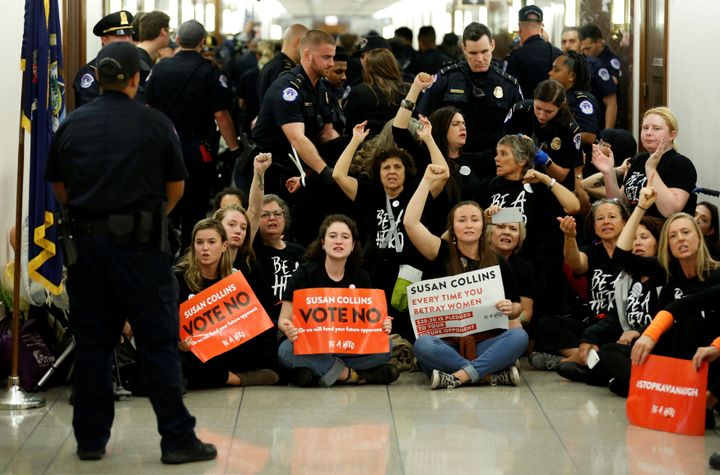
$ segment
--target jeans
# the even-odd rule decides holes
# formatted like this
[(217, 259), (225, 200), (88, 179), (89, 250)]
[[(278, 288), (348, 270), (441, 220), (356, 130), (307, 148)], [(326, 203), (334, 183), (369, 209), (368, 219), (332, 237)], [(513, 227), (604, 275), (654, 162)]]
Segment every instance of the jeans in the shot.
[(471, 361), (462, 357), (457, 350), (456, 346), (444, 339), (432, 336), (422, 336), (417, 339), (414, 345), (414, 350), (419, 363), (424, 372), (430, 376), (434, 368), (450, 374), (462, 369), (470, 376), (472, 383), (477, 383), (485, 376), (502, 370), (512, 365), (515, 361), (526, 350), (528, 343), (528, 335), (523, 329), (513, 328), (486, 340), (480, 341), (476, 343), (477, 358)]
[(292, 342), (288, 340), (284, 340), (280, 346), (278, 352), (280, 366), (289, 369), (300, 367), (309, 368), (315, 375), (319, 377), (319, 385), (325, 387), (330, 387), (336, 382), (343, 369), (347, 367), (357, 370), (361, 370), (373, 368), (382, 364), (387, 363), (391, 356), (391, 351), (384, 353), (361, 355), (317, 354), (309, 355), (295, 355)]

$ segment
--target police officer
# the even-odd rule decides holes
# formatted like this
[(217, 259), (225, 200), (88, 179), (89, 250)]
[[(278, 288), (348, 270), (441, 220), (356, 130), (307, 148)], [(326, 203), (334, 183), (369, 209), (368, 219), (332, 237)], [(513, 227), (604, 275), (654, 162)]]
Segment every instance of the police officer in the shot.
[[(269, 88), (263, 99), (256, 126), (253, 130), (253, 138), (262, 151), (273, 153), (273, 165), (266, 173), (265, 186), (266, 192), (278, 194), (287, 199), (286, 182), (289, 178), (302, 175), (298, 167), (308, 168), (319, 175), (325, 170), (326, 164), (317, 148), (322, 144), (339, 136), (333, 128), (332, 108), (330, 87), (325, 78), (334, 64), (335, 43), (332, 37), (326, 33), (318, 30), (310, 30), (302, 37), (301, 44), (302, 54), (300, 63), (288, 73), (281, 75)], [(293, 153), (294, 148), (302, 163), (296, 164), (288, 155)], [(302, 186), (304, 180), (292, 182), (292, 189)]]
[(146, 103), (163, 111), (173, 122), (180, 137), (185, 164), (189, 173), (184, 196), (171, 216), (173, 223), (181, 225), (181, 244), (183, 248), (190, 244), (192, 230), (196, 222), (205, 217), (213, 191), (216, 175), (217, 139), (215, 133), (216, 124), (231, 153), (230, 159), (236, 159), (240, 152), (235, 129), (229, 111), (232, 101), (232, 96), (225, 77), (213, 63), (200, 55), (207, 35), (203, 24), (191, 19), (180, 26), (177, 39), (181, 48), (174, 56), (156, 64), (146, 82)]
[[(607, 128), (614, 128), (616, 112), (618, 107), (618, 85), (609, 73), (607, 67), (602, 64), (596, 57), (584, 55), (587, 62), (587, 68), (590, 79), (590, 90), (598, 102), (599, 109), (598, 114), (600, 121), (599, 125), (600, 129)], [(561, 39), (563, 52), (567, 52), (571, 50), (581, 55), (580, 28), (574, 27), (567, 27), (563, 29)]]
[(126, 320), (131, 324), (142, 361), (147, 393), (157, 416), (163, 463), (182, 463), (216, 458), (215, 446), (201, 442), (194, 433), (195, 421), (182, 402), (183, 384), (179, 353), (178, 289), (171, 268), (171, 256), (166, 252), (165, 213), (175, 205), (182, 194), (186, 171), (172, 123), (159, 112), (143, 106), (132, 100), (139, 86), (139, 59), (135, 45), (128, 42), (114, 42), (103, 48), (96, 57), (97, 79), (103, 92), (95, 101), (71, 113), (62, 123), (52, 139), (46, 178), (53, 183), (59, 201), (66, 204), (75, 222), (75, 232), (66, 234), (66, 243), (72, 236), (75, 246), (65, 246), (66, 262), (72, 248), (77, 262), (68, 262), (68, 292), (72, 307), (70, 326), (77, 345), (75, 356), (75, 395), (73, 421), (78, 457), (83, 460), (97, 460), (103, 457), (114, 417), (114, 395), (111, 371), (111, 356)]
[(425, 91), (417, 105), (417, 112), (427, 116), (442, 106), (454, 106), (460, 110), (465, 120), (468, 133), (466, 144), (462, 149), (466, 152), (480, 152), (494, 158), (496, 145), (502, 134), (504, 118), (514, 104), (522, 99), (517, 80), (491, 64), (495, 42), (488, 27), (474, 21), (464, 29), (462, 43), (465, 60), (445, 67), (440, 70), (433, 85)]
[(333, 58), (334, 65), (328, 73), (327, 80), (333, 95), (331, 99), (332, 117), (333, 128), (341, 135), (346, 126), (346, 120), (343, 109), (343, 105), (350, 91), (350, 87), (346, 86), (348, 57), (347, 54), (342, 46), (336, 46), (336, 52)]
[[(131, 42), (133, 30), (133, 15), (124, 9), (110, 14), (104, 17), (93, 27), (93, 35), (100, 37), (102, 46), (118, 41)], [(96, 57), (81, 68), (77, 73), (73, 82), (73, 86), (75, 97), (75, 108), (79, 107), (95, 99), (100, 93), (95, 73), (96, 61)]]
[(587, 56), (595, 58), (599, 62), (598, 75), (603, 81), (612, 80), (614, 84), (618, 87), (615, 106), (611, 104), (606, 107), (605, 114), (605, 128), (615, 128), (619, 121), (621, 126), (623, 121), (619, 119), (625, 116), (624, 112), (620, 111), (619, 105), (621, 97), (619, 91), (620, 80), (622, 76), (621, 63), (616, 54), (605, 44), (602, 33), (596, 25), (592, 24), (586, 24), (580, 28), (580, 44), (582, 53)]
[(543, 12), (541, 8), (535, 5), (529, 5), (520, 9), (519, 14), (519, 34), (521, 47), (516, 50), (509, 56), (505, 71), (518, 79), (524, 97), (532, 97), (536, 86), (547, 78), (547, 74), (552, 68), (553, 61), (561, 54), (560, 50), (544, 40), (541, 35), (543, 27)]
[(262, 68), (258, 82), (258, 99), (262, 101), (270, 86), (283, 72), (289, 71), (295, 67), (300, 61), (301, 52), (300, 47), (300, 42), (302, 37), (309, 29), (301, 24), (293, 24), (284, 32), (281, 50), (277, 52), (273, 58)]

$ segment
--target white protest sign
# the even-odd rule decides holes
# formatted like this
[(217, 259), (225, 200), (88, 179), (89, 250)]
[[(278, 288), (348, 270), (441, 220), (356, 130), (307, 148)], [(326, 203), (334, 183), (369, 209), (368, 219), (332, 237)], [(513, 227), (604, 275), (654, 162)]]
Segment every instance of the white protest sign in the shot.
[(500, 267), (496, 265), (478, 270), (442, 278), (420, 281), (407, 287), (410, 316), (416, 337), (427, 335), (443, 337), (461, 337), (493, 329), (508, 329), (508, 318), (495, 307), (498, 301), (505, 299)]

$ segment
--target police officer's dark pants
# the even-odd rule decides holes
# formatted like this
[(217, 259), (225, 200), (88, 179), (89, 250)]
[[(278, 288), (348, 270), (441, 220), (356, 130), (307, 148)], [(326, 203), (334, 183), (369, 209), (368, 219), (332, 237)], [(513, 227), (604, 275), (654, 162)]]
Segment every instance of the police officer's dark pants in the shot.
[(174, 225), (181, 225), (181, 253), (188, 247), (191, 241), (192, 231), (197, 222), (205, 218), (208, 210), (215, 177), (215, 162), (204, 159), (200, 151), (200, 140), (182, 138), (181, 143), (184, 160), (189, 176), (185, 183), (183, 196), (170, 215)]
[(114, 394), (111, 371), (111, 357), (113, 349), (119, 340), (124, 321), (128, 319), (133, 329), (138, 351), (142, 357), (145, 386), (157, 418), (162, 452), (185, 448), (193, 444), (195, 421), (182, 402), (182, 375), (178, 348), (179, 324), (177, 309), (178, 288), (170, 267), (170, 256), (138, 245), (122, 248), (114, 245), (110, 237), (101, 235), (85, 235), (78, 238), (78, 262), (68, 270), (68, 294), (72, 305), (70, 325), (77, 344), (75, 356), (75, 395), (73, 425), (78, 447), (87, 450), (102, 450), (108, 441), (114, 416)]

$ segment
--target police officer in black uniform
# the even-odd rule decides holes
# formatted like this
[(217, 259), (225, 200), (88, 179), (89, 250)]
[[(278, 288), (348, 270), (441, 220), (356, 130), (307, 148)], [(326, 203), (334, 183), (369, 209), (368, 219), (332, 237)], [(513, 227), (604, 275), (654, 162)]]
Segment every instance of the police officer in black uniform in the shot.
[(104, 455), (114, 417), (114, 395), (111, 370), (111, 355), (127, 319), (132, 326), (138, 350), (142, 358), (146, 389), (157, 416), (163, 463), (182, 463), (216, 458), (215, 446), (201, 442), (194, 433), (195, 421), (182, 402), (183, 383), (179, 352), (178, 288), (171, 269), (171, 255), (167, 252), (166, 213), (180, 198), (187, 173), (182, 161), (180, 146), (171, 122), (159, 112), (132, 101), (139, 85), (139, 57), (135, 46), (128, 42), (114, 42), (103, 48), (97, 56), (97, 79), (103, 92), (95, 101), (71, 113), (62, 123), (52, 139), (46, 179), (54, 184), (59, 201), (66, 204), (74, 221), (74, 232), (65, 227), (64, 253), (68, 271), (68, 292), (72, 307), (70, 326), (77, 345), (75, 356), (75, 392), (73, 426), (79, 459), (98, 460)]
[[(300, 165), (305, 172), (308, 168), (316, 174), (320, 174), (326, 169), (326, 163), (317, 148), (324, 143), (339, 136), (332, 126), (333, 119), (330, 86), (324, 78), (334, 65), (335, 43), (331, 36), (318, 30), (311, 30), (303, 36), (301, 43), (302, 53), (301, 62), (289, 72), (282, 75), (271, 85), (263, 99), (256, 126), (253, 130), (253, 138), (262, 151), (273, 153), (273, 166), (265, 173), (265, 192), (278, 194), (286, 199), (291, 199), (286, 189), (286, 181), (292, 177), (300, 176), (301, 172), (289, 156), (294, 148), (301, 161)], [(291, 182), (291, 189), (303, 185), (303, 180)]]
[(443, 106), (454, 106), (460, 110), (466, 122), (468, 134), (463, 151), (483, 153), (490, 157), (494, 157), (496, 144), (502, 135), (503, 121), (511, 107), (522, 98), (517, 80), (491, 64), (495, 42), (488, 27), (474, 21), (465, 28), (462, 41), (465, 60), (455, 63), (440, 70), (434, 84), (426, 90), (420, 99), (416, 109), (421, 114), (428, 116), (434, 111)]
[[(132, 42), (133, 28), (133, 15), (124, 9), (110, 14), (104, 17), (93, 27), (93, 35), (100, 37), (102, 46), (118, 41)], [(81, 68), (77, 73), (73, 82), (73, 86), (75, 97), (75, 108), (79, 107), (95, 99), (100, 93), (95, 73), (96, 65), (96, 57)]]
[[(620, 60), (614, 52), (605, 44), (602, 33), (596, 25), (592, 24), (585, 24), (580, 29), (580, 41), (582, 53), (589, 57), (595, 58), (595, 66), (600, 84), (608, 82), (610, 80), (617, 86), (615, 102), (606, 105), (605, 112), (605, 128), (613, 128), (618, 126), (624, 129), (624, 124), (626, 113), (620, 106), (622, 99), (620, 92), (620, 83), (622, 76), (622, 66)], [(606, 97), (601, 95), (599, 97)]]
[(547, 74), (552, 68), (553, 61), (562, 54), (560, 50), (544, 40), (541, 35), (543, 24), (543, 12), (541, 8), (535, 5), (529, 5), (520, 9), (519, 14), (519, 32), (521, 47), (514, 51), (508, 58), (505, 71), (518, 79), (524, 97), (532, 97), (536, 86), (547, 78)]
[(185, 164), (189, 173), (184, 196), (171, 216), (173, 223), (181, 225), (181, 244), (183, 248), (190, 244), (192, 229), (198, 220), (205, 218), (213, 192), (216, 177), (217, 139), (215, 132), (216, 123), (230, 150), (230, 160), (236, 159), (240, 152), (236, 132), (229, 111), (233, 99), (226, 78), (214, 64), (200, 54), (207, 34), (203, 25), (193, 19), (182, 24), (178, 31), (178, 41), (181, 48), (173, 58), (169, 58), (155, 65), (146, 82), (146, 103), (163, 111), (173, 122), (180, 137)]
[(271, 84), (283, 73), (291, 70), (300, 62), (300, 41), (302, 37), (309, 29), (302, 24), (293, 24), (284, 32), (281, 50), (277, 52), (273, 58), (262, 68), (258, 82), (258, 98), (261, 103)]

